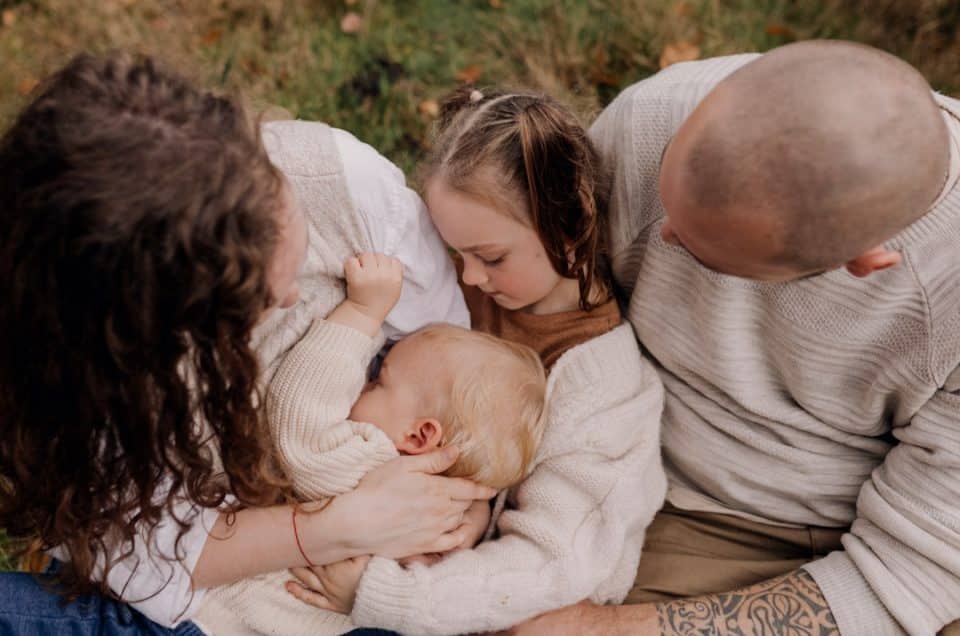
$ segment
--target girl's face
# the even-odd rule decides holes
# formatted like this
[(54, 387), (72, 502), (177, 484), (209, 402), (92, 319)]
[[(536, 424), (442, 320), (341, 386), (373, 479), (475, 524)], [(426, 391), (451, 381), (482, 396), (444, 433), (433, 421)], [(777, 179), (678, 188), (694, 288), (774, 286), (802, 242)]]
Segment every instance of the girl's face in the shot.
[(553, 268), (535, 230), (496, 208), (448, 187), (441, 178), (430, 180), (425, 197), (432, 219), (446, 243), (462, 256), (464, 264), (462, 279), (464, 284), (474, 286), (490, 296), (498, 305), (511, 310), (523, 309), (532, 313), (551, 313), (575, 308), (578, 299), (576, 280), (562, 278)]

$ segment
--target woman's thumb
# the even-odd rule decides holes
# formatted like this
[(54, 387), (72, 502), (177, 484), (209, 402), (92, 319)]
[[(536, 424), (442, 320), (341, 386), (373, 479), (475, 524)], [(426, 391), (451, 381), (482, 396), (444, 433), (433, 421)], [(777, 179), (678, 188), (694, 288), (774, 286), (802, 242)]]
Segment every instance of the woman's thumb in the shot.
[(453, 465), (459, 455), (459, 449), (454, 446), (450, 446), (412, 458), (418, 461), (412, 464), (413, 470), (433, 474), (441, 473)]

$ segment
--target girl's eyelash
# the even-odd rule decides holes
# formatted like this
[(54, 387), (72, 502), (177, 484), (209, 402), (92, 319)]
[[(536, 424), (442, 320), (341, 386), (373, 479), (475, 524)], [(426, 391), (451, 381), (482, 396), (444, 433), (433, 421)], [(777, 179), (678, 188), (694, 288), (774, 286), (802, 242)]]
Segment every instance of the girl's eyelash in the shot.
[(480, 260), (486, 265), (491, 266), (501, 264), (504, 260), (505, 256), (501, 256), (494, 259), (485, 259), (481, 258)]

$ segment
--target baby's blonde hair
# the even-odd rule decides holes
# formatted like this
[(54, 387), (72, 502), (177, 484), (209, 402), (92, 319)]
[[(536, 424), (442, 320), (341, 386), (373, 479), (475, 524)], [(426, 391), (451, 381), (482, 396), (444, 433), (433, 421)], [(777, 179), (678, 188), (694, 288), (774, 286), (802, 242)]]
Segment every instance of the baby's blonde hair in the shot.
[(439, 351), (448, 346), (467, 345), (485, 350), (483, 354), (458, 356), (455, 350), (447, 350), (444, 363), (451, 365), (452, 382), (448, 393), (439, 405), (439, 418), (443, 427), (443, 445), (456, 445), (460, 452), (458, 460), (445, 474), (449, 476), (463, 477), (494, 488), (503, 489), (520, 482), (527, 474), (541, 440), (545, 424), (546, 375), (540, 357), (531, 348), (489, 335), (446, 324), (435, 324), (419, 330), (416, 335), (437, 345)]

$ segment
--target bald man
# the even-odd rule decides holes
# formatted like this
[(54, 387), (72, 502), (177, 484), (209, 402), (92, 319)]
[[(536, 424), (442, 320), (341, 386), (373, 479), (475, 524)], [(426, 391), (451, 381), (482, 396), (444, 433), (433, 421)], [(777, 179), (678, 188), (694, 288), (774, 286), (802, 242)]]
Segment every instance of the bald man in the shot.
[(662, 448), (671, 484), (667, 505), (650, 528), (635, 587), (623, 607), (574, 606), (518, 626), (516, 633), (623, 634), (934, 634), (960, 617), (960, 188), (960, 102), (934, 93), (910, 65), (875, 49), (840, 41), (792, 44), (762, 55), (741, 55), (676, 65), (625, 90), (599, 117), (590, 134), (614, 173), (611, 250), (615, 279), (630, 298), (628, 314), (639, 339), (658, 364), (667, 391)]

